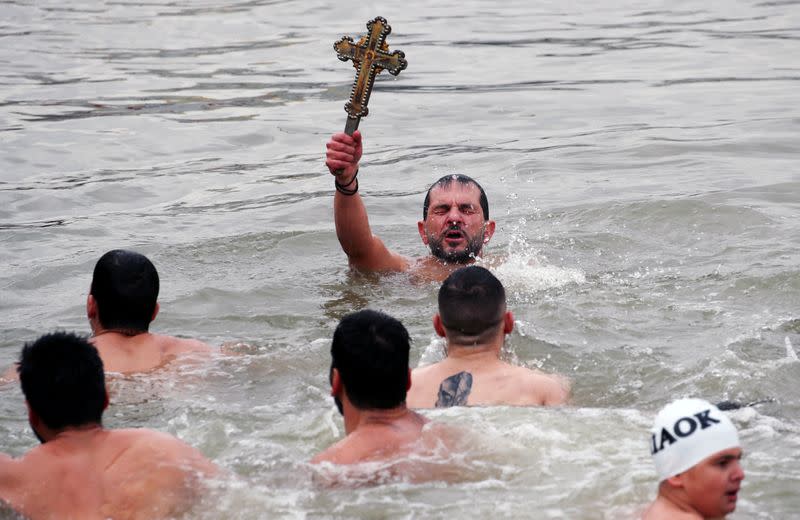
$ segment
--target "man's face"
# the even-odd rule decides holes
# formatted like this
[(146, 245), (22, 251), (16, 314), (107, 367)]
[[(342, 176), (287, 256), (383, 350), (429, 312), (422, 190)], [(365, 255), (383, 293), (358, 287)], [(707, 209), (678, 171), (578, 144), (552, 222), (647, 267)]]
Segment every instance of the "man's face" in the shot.
[(741, 483), (744, 478), (744, 474), (740, 462), (743, 451), (739, 448), (732, 448), (717, 453), (705, 459), (681, 475), (684, 488), (689, 498), (690, 504), (706, 518), (713, 518), (722, 517), (734, 511)]
[(454, 181), (447, 187), (437, 186), (431, 191), (428, 212), (426, 220), (418, 224), (420, 235), (424, 243), (429, 246), (432, 254), (443, 261), (455, 263), (467, 263), (480, 254), (483, 244), (489, 241), (494, 231), (494, 221), (485, 221), (480, 202), (480, 190), (473, 184), (464, 184)]

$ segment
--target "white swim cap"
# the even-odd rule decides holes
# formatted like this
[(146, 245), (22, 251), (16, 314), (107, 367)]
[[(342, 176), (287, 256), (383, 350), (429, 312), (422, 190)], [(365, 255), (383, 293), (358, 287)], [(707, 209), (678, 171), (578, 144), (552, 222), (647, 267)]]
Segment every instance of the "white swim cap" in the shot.
[(704, 459), (718, 452), (740, 446), (737, 431), (731, 420), (712, 404), (702, 399), (686, 398), (674, 401), (663, 408), (656, 416), (652, 430), (650, 449), (660, 482), (689, 469)]

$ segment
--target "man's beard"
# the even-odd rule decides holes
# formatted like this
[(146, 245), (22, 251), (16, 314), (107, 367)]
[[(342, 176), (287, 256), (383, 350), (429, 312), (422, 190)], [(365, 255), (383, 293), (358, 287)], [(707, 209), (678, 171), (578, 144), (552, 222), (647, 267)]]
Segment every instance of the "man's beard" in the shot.
[[(444, 233), (438, 237), (432, 235), (428, 235), (428, 242), (432, 255), (445, 262), (450, 263), (464, 264), (469, 263), (480, 254), (483, 244), (484, 225), (473, 237), (469, 237), (464, 230), (456, 226), (452, 226)], [(444, 243), (447, 231), (456, 230), (460, 231), (467, 240), (467, 245), (463, 250), (446, 252), (444, 249)]]

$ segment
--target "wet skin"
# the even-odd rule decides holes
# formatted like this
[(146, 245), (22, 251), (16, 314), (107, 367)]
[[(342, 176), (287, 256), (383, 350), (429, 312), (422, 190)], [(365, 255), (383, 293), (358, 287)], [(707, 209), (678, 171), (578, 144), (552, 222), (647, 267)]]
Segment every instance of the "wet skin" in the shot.
[(684, 487), (694, 508), (706, 517), (721, 517), (734, 511), (736, 504), (741, 483), (745, 476), (741, 464), (742, 450), (738, 448), (732, 448), (717, 453), (705, 459), (695, 466), (685, 472), (682, 477)]
[(432, 255), (445, 262), (463, 264), (470, 262), (481, 253), (483, 245), (488, 242), (494, 232), (495, 225), (493, 221), (485, 220), (480, 203), (480, 191), (474, 184), (463, 184), (453, 181), (449, 186), (437, 186), (430, 192), (430, 202), (426, 220), (418, 222), (418, 230), (423, 241), (430, 248)]

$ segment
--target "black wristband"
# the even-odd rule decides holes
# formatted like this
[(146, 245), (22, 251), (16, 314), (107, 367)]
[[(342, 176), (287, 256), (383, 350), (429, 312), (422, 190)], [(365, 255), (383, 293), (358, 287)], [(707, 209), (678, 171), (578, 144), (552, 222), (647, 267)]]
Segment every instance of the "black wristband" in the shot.
[[(349, 183), (343, 185), (339, 183), (335, 179), (335, 187), (337, 191), (347, 196), (351, 196), (358, 192), (358, 188), (359, 186), (357, 181), (358, 169)], [(356, 183), (355, 187), (351, 189), (347, 188), (352, 185), (354, 182)]]

